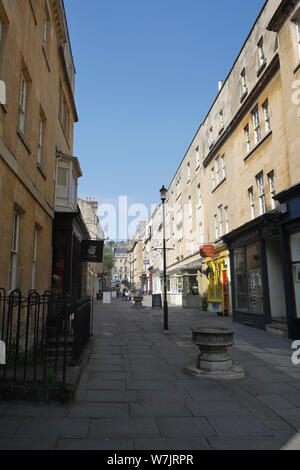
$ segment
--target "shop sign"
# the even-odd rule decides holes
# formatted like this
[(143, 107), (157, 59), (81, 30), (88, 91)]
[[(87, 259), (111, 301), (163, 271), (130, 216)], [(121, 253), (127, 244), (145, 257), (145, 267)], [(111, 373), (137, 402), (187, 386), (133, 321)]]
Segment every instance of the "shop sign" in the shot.
[(200, 247), (200, 253), (201, 257), (206, 258), (211, 258), (215, 257), (215, 249), (213, 245), (204, 245)]
[(82, 240), (81, 243), (81, 261), (84, 262), (101, 263), (103, 259), (103, 253), (104, 241), (98, 240)]

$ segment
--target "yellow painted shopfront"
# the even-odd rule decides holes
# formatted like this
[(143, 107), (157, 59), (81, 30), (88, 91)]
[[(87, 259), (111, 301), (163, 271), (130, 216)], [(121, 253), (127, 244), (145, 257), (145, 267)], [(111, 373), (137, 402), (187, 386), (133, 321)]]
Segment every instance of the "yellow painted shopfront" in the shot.
[(218, 253), (217, 251), (214, 258), (207, 258), (206, 261), (207, 267), (206, 271), (207, 279), (207, 293), (208, 311), (217, 313), (225, 316), (229, 315), (230, 309), (230, 300), (229, 277), (229, 265), (227, 253), (225, 250)]

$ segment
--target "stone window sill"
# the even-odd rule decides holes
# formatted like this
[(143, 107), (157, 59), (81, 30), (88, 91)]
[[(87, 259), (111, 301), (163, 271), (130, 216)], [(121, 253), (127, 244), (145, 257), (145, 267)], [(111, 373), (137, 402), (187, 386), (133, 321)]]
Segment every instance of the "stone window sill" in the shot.
[(47, 67), (49, 72), (51, 72), (50, 66), (47, 53), (46, 47), (43, 44), (42, 46), (43, 53), (46, 63)]
[(242, 103), (244, 101), (248, 94), (248, 89), (247, 89), (240, 98), (240, 103)]
[(6, 114), (8, 113), (8, 108), (6, 104), (1, 103), (1, 107), (2, 111)]
[(266, 67), (267, 61), (265, 60), (259, 68), (257, 72), (257, 76), (258, 78)]
[(219, 183), (218, 182), (214, 188), (213, 187), (212, 193), (213, 193), (226, 181), (226, 177), (224, 177)]
[(62, 122), (62, 120), (60, 116), (59, 115), (59, 120), (64, 136), (67, 144), (70, 149), (70, 147), (69, 140), (67, 134), (67, 133)]
[(17, 134), (22, 142), (26, 149), (29, 154), (32, 154), (31, 148), (29, 144), (27, 139), (23, 133), (18, 127), (17, 130)]
[(251, 155), (267, 140), (272, 134), (272, 130), (271, 130), (256, 144), (255, 145), (247, 154), (244, 158), (245, 163)]
[(47, 180), (47, 177), (45, 172), (41, 165), (38, 163), (37, 164), (37, 168), (38, 170), (41, 174), (44, 179)]
[(295, 68), (294, 71), (294, 73), (295, 75), (300, 68), (300, 61)]

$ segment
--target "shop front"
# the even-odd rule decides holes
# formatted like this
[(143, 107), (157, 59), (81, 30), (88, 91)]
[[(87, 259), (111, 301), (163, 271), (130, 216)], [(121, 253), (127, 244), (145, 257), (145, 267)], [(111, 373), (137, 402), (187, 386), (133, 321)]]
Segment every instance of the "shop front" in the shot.
[(83, 275), (81, 253), (81, 240), (89, 240), (89, 233), (79, 212), (75, 213), (55, 213), (53, 228), (53, 239), (52, 244), (53, 248), (52, 277), (52, 289), (58, 294), (64, 293), (78, 299), (82, 299), (82, 293)]
[(272, 318), (285, 316), (285, 309), (283, 303), (274, 303), (276, 295), (280, 294), (280, 287), (283, 283), (282, 274), (282, 260), (280, 254), (279, 236), (277, 224), (280, 217), (279, 213), (275, 211), (263, 215), (257, 218), (223, 237), (230, 254), (231, 286), (232, 308), (234, 321), (265, 330), (268, 324), (272, 324)]
[(207, 301), (208, 305), (207, 310), (210, 312), (214, 312), (224, 316), (228, 316), (230, 312), (229, 271), (229, 263), (227, 251), (222, 248), (221, 250), (216, 250), (215, 257), (206, 259), (207, 270), (206, 268), (207, 284)]
[(280, 203), (281, 219), (279, 225), (283, 263), (284, 283), (285, 297), (288, 329), (289, 339), (300, 339), (300, 182), (275, 196), (274, 199)]
[(203, 308), (203, 299), (205, 295), (205, 290), (203, 297), (202, 279), (203, 275), (200, 273), (202, 272), (203, 260), (199, 258), (199, 259), (191, 262), (184, 265), (168, 271), (168, 301), (170, 304), (182, 306), (184, 308)]

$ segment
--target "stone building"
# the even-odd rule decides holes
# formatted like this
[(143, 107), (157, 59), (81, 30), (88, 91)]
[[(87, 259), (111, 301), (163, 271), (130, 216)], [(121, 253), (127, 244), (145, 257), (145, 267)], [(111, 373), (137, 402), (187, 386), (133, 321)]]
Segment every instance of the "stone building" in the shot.
[(130, 284), (134, 286), (134, 288), (138, 290), (143, 291), (147, 282), (146, 279), (146, 270), (144, 262), (144, 245), (146, 238), (146, 227), (148, 222), (146, 220), (142, 220), (133, 238), (131, 248), (128, 249), (129, 271)]
[(6, 104), (0, 104), (0, 198), (2, 210), (0, 229), (0, 237), (2, 245), (0, 257), (0, 286), (8, 291), (18, 288), (25, 292), (33, 288), (42, 291), (51, 287), (52, 279), (52, 229), (56, 208), (66, 204), (68, 212), (77, 211), (76, 198), (77, 180), (81, 173), (77, 158), (73, 158), (73, 124), (78, 120), (74, 97), (74, 83), (75, 73), (64, 7), (62, 0), (38, 1), (0, 0), (0, 78), (6, 85)]
[[(96, 241), (100, 241), (104, 242), (105, 237), (104, 232), (100, 224), (98, 214), (98, 202), (92, 198), (88, 198), (85, 200), (79, 198), (77, 200), (79, 209), (85, 224), (89, 232), (90, 239)], [(99, 282), (103, 271), (102, 268), (102, 263), (84, 262), (82, 266), (82, 294), (96, 299), (98, 294), (102, 289), (102, 283)]]
[(300, 121), (300, 1), (268, 0), (263, 7), (225, 80), (218, 82), (217, 96), (193, 139), (168, 188), (166, 207), (166, 221), (168, 288), (168, 302), (185, 306), (197, 306), (222, 315), (232, 315), (234, 320), (259, 328), (285, 333), (286, 329), (291, 338), (300, 338), (300, 274), (299, 225), (300, 161), (299, 157)]

